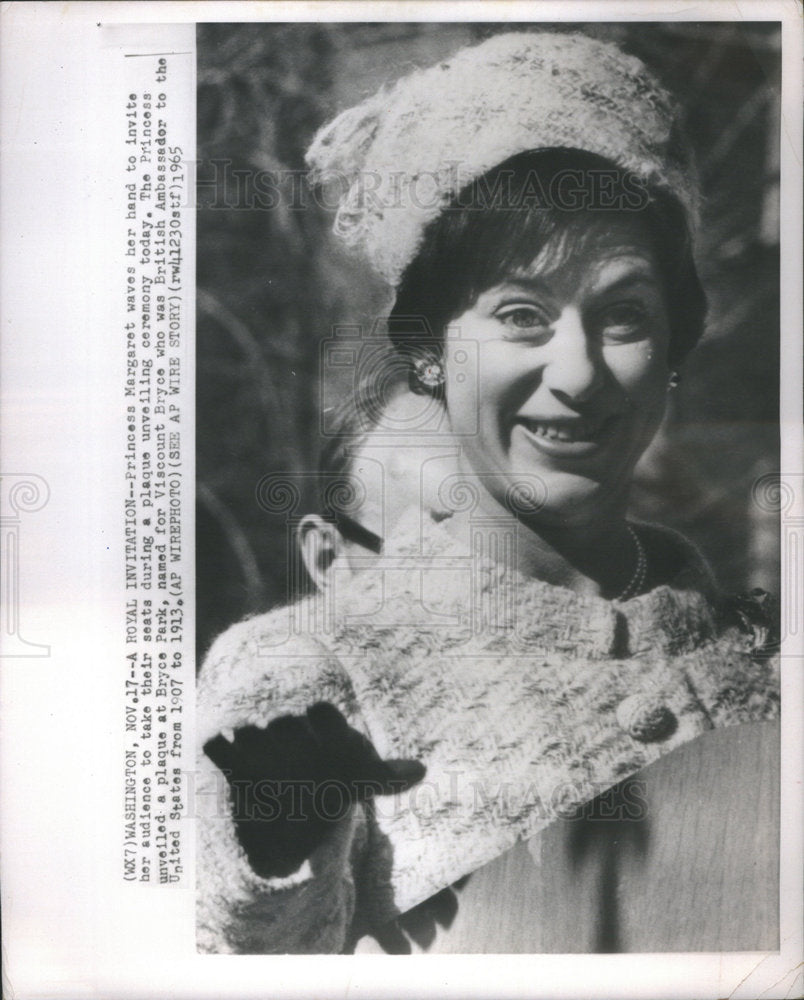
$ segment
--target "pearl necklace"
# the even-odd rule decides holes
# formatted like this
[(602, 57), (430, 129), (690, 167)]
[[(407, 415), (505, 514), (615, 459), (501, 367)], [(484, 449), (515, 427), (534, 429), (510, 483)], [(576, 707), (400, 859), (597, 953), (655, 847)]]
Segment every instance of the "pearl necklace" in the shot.
[(640, 538), (630, 524), (626, 522), (626, 527), (635, 545), (637, 556), (635, 570), (630, 580), (622, 592), (613, 599), (617, 601), (625, 601), (637, 595), (643, 590), (647, 574), (647, 557)]

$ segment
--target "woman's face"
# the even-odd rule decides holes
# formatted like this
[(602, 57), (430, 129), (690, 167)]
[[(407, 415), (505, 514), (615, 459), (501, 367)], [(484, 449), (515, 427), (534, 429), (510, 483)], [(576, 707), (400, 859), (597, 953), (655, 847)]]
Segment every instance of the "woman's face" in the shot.
[[(527, 269), (508, 274), (501, 283), (481, 293), (471, 308), (451, 321), (446, 336), (446, 399), (451, 428), (460, 440), (465, 471), (478, 475), (490, 493), (503, 504), (514, 484), (540, 482), (540, 506), (531, 513), (535, 522), (582, 525), (624, 510), (633, 468), (659, 427), (665, 410), (669, 325), (661, 277), (645, 226), (636, 216), (608, 216), (585, 221), (582, 241), (558, 237), (541, 250)], [(471, 370), (453, 363), (461, 342), (468, 343)]]

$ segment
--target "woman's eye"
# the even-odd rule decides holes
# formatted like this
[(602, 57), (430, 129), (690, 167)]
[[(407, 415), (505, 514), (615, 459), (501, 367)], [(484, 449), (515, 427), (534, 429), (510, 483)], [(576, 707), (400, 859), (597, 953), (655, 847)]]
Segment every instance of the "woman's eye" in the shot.
[(615, 304), (604, 309), (597, 315), (595, 324), (602, 335), (614, 337), (624, 337), (640, 333), (644, 327), (648, 316), (648, 311), (639, 303), (624, 302)]
[(497, 318), (506, 325), (519, 330), (542, 329), (550, 325), (549, 319), (543, 311), (532, 306), (523, 305), (498, 312)]

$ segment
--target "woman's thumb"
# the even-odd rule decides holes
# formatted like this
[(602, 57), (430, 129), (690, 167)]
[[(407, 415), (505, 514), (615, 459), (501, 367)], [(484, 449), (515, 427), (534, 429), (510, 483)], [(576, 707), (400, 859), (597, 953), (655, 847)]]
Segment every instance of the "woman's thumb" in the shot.
[(382, 767), (377, 769), (381, 772), (377, 794), (399, 794), (421, 781), (426, 773), (426, 767), (420, 762), (416, 760), (407, 760), (389, 759), (381, 762)]

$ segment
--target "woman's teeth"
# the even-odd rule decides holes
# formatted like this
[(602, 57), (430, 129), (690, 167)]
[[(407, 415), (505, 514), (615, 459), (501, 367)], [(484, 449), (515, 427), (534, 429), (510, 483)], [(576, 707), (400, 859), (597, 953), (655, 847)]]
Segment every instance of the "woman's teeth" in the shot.
[(575, 441), (588, 441), (594, 439), (599, 433), (602, 426), (598, 423), (594, 424), (581, 420), (574, 420), (570, 422), (561, 422), (541, 421), (525, 418), (520, 418), (520, 422), (525, 426), (528, 431), (538, 437), (554, 440), (570, 442)]

